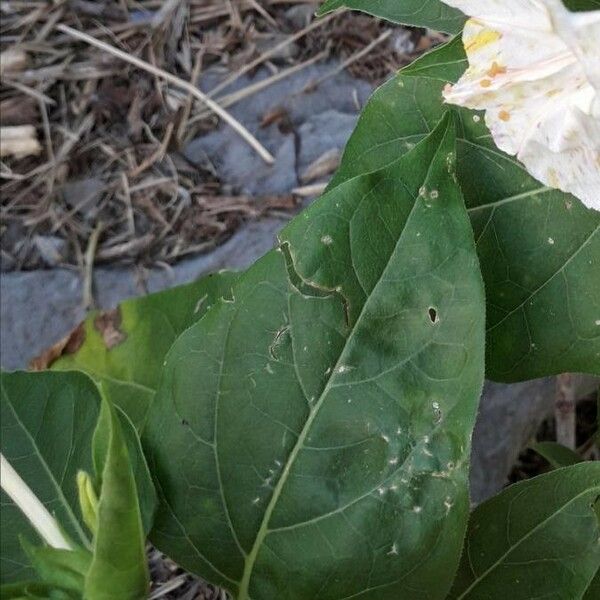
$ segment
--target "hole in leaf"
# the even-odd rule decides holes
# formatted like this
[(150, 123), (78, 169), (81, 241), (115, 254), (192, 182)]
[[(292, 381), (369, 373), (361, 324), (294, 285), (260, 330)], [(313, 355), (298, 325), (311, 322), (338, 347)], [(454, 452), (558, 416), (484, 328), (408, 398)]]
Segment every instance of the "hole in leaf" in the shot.
[(438, 321), (438, 315), (436, 309), (432, 307), (431, 306), (428, 310), (428, 314), (431, 322), (435, 325)]

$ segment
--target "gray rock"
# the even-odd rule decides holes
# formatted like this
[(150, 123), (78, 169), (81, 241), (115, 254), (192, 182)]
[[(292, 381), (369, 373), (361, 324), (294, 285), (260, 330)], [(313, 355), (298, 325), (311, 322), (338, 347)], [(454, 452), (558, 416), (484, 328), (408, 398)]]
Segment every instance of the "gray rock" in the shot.
[(315, 10), (314, 6), (310, 4), (297, 4), (285, 11), (285, 19), (294, 31), (298, 30), (298, 31), (308, 26), (314, 16)]
[(526, 446), (544, 419), (552, 413), (554, 394), (554, 378), (547, 378), (509, 385), (487, 382), (483, 393), (473, 440), (471, 472), (471, 500), (477, 504), (498, 492), (506, 483), (508, 475), (522, 448)]
[[(282, 33), (275, 33), (259, 38), (257, 41), (256, 46), (258, 53), (262, 54), (269, 51), (272, 51), (269, 60), (276, 63), (290, 62), (299, 54), (299, 46), (295, 43), (287, 43), (289, 35)], [(282, 46), (277, 50), (273, 50), (278, 46)], [(286, 43), (282, 45), (283, 42), (287, 42)]]
[(0, 361), (3, 368), (9, 370), (26, 367), (30, 359), (39, 354), (50, 345), (62, 337), (85, 316), (82, 307), (80, 283), (76, 274), (64, 269), (55, 269), (27, 272), (1, 273), (0, 280), (1, 313), (0, 320)]
[[(478, 504), (496, 493), (506, 485), (508, 476), (521, 450), (529, 444), (541, 423), (553, 413), (556, 380), (552, 377), (508, 385), (490, 382), (486, 383), (480, 405), (478, 417), (474, 433), (471, 469), (471, 498), (473, 503)], [(597, 378), (584, 375), (577, 375), (574, 382), (578, 397), (583, 397), (594, 391), (599, 383)]]
[(0, 271), (9, 271), (14, 269), (16, 265), (16, 261), (15, 258), (2, 248), (0, 251)]
[[(0, 277), (0, 363), (3, 369), (13, 370), (26, 367), (30, 360), (62, 338), (86, 316), (82, 306), (82, 288), (80, 275), (75, 271), (57, 268), (50, 270), (2, 273)], [(194, 280), (206, 274), (224, 269), (244, 269), (274, 246), (277, 233), (286, 221), (281, 219), (270, 218), (249, 224), (238, 232), (226, 243), (210, 254), (193, 258), (183, 261), (170, 270), (160, 269), (151, 270), (145, 282), (141, 281), (139, 274), (134, 267), (126, 268), (97, 267), (94, 272), (94, 297), (97, 308), (112, 308), (124, 299), (140, 295), (146, 291), (153, 292)]]
[(76, 212), (88, 220), (92, 220), (96, 216), (98, 208), (96, 202), (103, 190), (106, 184), (101, 177), (91, 177), (67, 182), (63, 187), (62, 191), (64, 201), (70, 209), (75, 209)]
[(208, 157), (217, 170), (222, 181), (232, 185), (242, 193), (257, 196), (286, 193), (298, 185), (295, 167), (296, 159), (295, 143), (293, 135), (282, 135), (275, 126), (269, 126), (258, 138), (274, 156), (276, 162), (272, 165), (266, 164), (249, 145), (241, 142), (239, 136), (230, 128), (222, 128), (205, 136), (195, 139), (186, 147), (184, 154), (192, 163), (201, 164)]
[[(345, 113), (357, 115), (359, 111), (373, 91), (373, 86), (367, 82), (356, 79), (344, 71), (331, 76), (340, 66), (335, 60), (309, 66), (290, 76), (271, 84), (261, 91), (229, 107), (228, 111), (260, 138), (260, 123), (265, 115), (275, 108), (283, 108), (288, 112), (293, 123), (298, 126), (311, 116), (332, 109)], [(241, 77), (229, 87), (220, 92), (218, 96), (240, 90), (266, 79), (273, 74), (268, 69), (260, 68), (254, 76), (246, 75)], [(201, 77), (200, 88), (205, 92), (216, 86), (227, 74), (221, 69), (210, 69)], [(321, 83), (315, 87), (316, 83), (323, 79)]]
[(343, 149), (356, 124), (356, 116), (334, 110), (329, 110), (322, 113), (310, 116), (299, 128), (300, 146), (298, 165), (300, 172), (304, 172), (307, 167), (332, 149)]
[(56, 266), (64, 260), (68, 251), (68, 242), (62, 238), (55, 236), (50, 236), (36, 235), (33, 239), (33, 244), (43, 261), (46, 265), (52, 267)]
[[(277, 159), (273, 166), (266, 165), (248, 145), (240, 141), (239, 136), (226, 125), (189, 143), (184, 151), (185, 156), (196, 164), (204, 164), (207, 159), (214, 165), (222, 180), (244, 193), (255, 196), (288, 193), (298, 185), (298, 173), (330, 149), (343, 149), (356, 123), (360, 106), (365, 103), (372, 90), (371, 84), (353, 78), (344, 72), (325, 78), (338, 67), (338, 63), (331, 62), (312, 66), (272, 85), (227, 109), (254, 134), (257, 138)], [(261, 128), (264, 116), (281, 109), (287, 116), (297, 135), (282, 133), (276, 124)], [(265, 80), (272, 73), (260, 68), (254, 76), (245, 75), (220, 93), (228, 94)], [(209, 90), (217, 85), (226, 74), (221, 70), (213, 69), (204, 74), (201, 83), (202, 90)], [(315, 83), (322, 79), (321, 83), (315, 87)]]
[(412, 33), (409, 29), (397, 28), (393, 32), (391, 45), (395, 52), (402, 55), (411, 54), (415, 49), (415, 45), (412, 39)]

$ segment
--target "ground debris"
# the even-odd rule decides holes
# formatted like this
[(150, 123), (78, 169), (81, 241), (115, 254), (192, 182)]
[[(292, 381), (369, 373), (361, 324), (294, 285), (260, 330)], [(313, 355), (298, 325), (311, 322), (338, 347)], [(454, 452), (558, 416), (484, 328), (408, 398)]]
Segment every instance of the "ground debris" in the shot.
[[(151, 74), (60, 32), (59, 25), (72, 27), (186, 81), (195, 82), (209, 69), (221, 68), (226, 79), (214, 89), (203, 90), (220, 103), (252, 102), (252, 89), (232, 91), (230, 79), (261, 67), (283, 74), (312, 61), (325, 61), (332, 56), (348, 62), (347, 71), (366, 80), (380, 82), (411, 59), (410, 50), (420, 51), (439, 41), (421, 30), (407, 30), (355, 13), (342, 13), (316, 25), (314, 13), (318, 0), (184, 0), (177, 2), (138, 1), (130, 2), (76, 0), (69, 3), (2, 2), (0, 117), (3, 135), (19, 133), (16, 150), (6, 145), (0, 168), (2, 268), (8, 270), (32, 269), (50, 266), (39, 239), (61, 239), (66, 247), (59, 264), (81, 269), (86, 246), (99, 221), (103, 225), (94, 261), (101, 263), (134, 263), (147, 266), (171, 264), (193, 253), (207, 252), (228, 239), (243, 222), (277, 211), (294, 211), (298, 203), (287, 197), (257, 198), (223, 183), (209, 159), (192, 163), (182, 153), (189, 141), (213, 130), (218, 122), (202, 103)], [(359, 53), (389, 27), (402, 32), (363, 55)], [(284, 128), (285, 114), (265, 115), (263, 127), (275, 123)]]
[(83, 322), (63, 338), (54, 344), (40, 355), (32, 360), (29, 365), (30, 370), (37, 371), (45, 370), (50, 368), (54, 362), (64, 355), (73, 354), (82, 346), (85, 340), (85, 327)]
[(150, 545), (147, 551), (149, 562), (152, 585), (149, 597), (152, 600), (231, 600), (230, 596), (223, 590), (193, 576), (188, 574), (172, 561)]
[(119, 307), (108, 311), (102, 311), (94, 318), (94, 326), (101, 335), (107, 349), (110, 350), (122, 343), (127, 338), (127, 334), (121, 330), (122, 320), (121, 311)]

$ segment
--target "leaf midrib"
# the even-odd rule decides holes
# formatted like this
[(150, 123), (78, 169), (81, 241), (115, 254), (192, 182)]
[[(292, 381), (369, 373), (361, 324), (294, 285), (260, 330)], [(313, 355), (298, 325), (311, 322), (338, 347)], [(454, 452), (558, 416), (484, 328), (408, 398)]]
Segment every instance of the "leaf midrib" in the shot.
[[(354, 334), (363, 318), (372, 299), (375, 295), (392, 260), (395, 255), (418, 205), (418, 199), (413, 196), (403, 182), (404, 186), (412, 197), (414, 201), (403, 229), (376, 283), (364, 304), (346, 340), (328, 380), (316, 404), (310, 412), (307, 420), (287, 460), (281, 475), (275, 487), (257, 534), (251, 550), (247, 556), (239, 590), (238, 600), (249, 600), (249, 585), (254, 566), (263, 542), (269, 532), (268, 525), (291, 470), (318, 413), (328, 395), (338, 369), (344, 358), (350, 342), (354, 338)], [(446, 130), (430, 162), (424, 181), (428, 180), (431, 170), (439, 152), (439, 148), (443, 145), (448, 130)]]
[(547, 524), (558, 515), (579, 499), (589, 494), (596, 488), (600, 493), (600, 486), (591, 486), (572, 498), (534, 527), (518, 540), (518, 542), (512, 545), (487, 569), (479, 575), (463, 593), (454, 600), (462, 600), (469, 593), (507, 558), (519, 546)]

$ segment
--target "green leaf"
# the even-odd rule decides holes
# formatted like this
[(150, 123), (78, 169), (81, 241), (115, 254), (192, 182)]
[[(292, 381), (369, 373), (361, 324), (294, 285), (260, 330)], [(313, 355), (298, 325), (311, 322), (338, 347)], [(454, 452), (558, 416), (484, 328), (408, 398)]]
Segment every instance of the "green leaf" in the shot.
[(78, 596), (67, 591), (57, 590), (54, 586), (36, 582), (20, 582), (22, 583), (0, 585), (0, 600), (76, 600)]
[(53, 365), (53, 369), (64, 370), (78, 369), (87, 373), (102, 384), (109, 399), (126, 413), (138, 429), (142, 428), (149, 405), (157, 388), (165, 355), (177, 336), (204, 315), (209, 306), (222, 296), (227, 295), (237, 274), (222, 272), (203, 278), (196, 282), (142, 297), (125, 301), (114, 311), (93, 314), (83, 323), (84, 343), (72, 354), (66, 354)]
[[(118, 407), (113, 407), (120, 424), (120, 430), (123, 434), (128, 456), (128, 463), (133, 471), (137, 489), (138, 503), (140, 508), (144, 532), (149, 532), (154, 520), (154, 515), (157, 503), (157, 496), (149, 469), (142, 449), (140, 440), (132, 423), (125, 413)], [(109, 451), (113, 433), (112, 412), (102, 409), (100, 413), (98, 424), (94, 433), (92, 445), (92, 452), (96, 482), (96, 489), (100, 490), (103, 484), (104, 472), (106, 468), (106, 462), (110, 456)], [(102, 392), (107, 398), (106, 386), (103, 382), (101, 386)]]
[[(586, 208), (575, 198), (559, 191), (546, 188), (529, 176), (518, 162), (496, 148), (480, 114), (460, 108), (461, 132), (459, 136), (457, 172), (477, 240), (477, 249), (486, 286), (487, 306), (487, 376), (498, 381), (517, 381), (566, 372), (586, 372), (600, 374), (600, 296), (597, 292), (600, 287), (600, 213)], [(345, 151), (341, 166), (329, 189), (356, 176), (376, 170), (396, 160), (432, 130), (448, 110), (442, 103), (441, 92), (446, 82), (456, 80), (467, 64), (460, 40), (455, 40), (414, 62), (376, 92), (365, 109)]]
[[(91, 542), (80, 520), (75, 481), (78, 469), (91, 467), (90, 442), (98, 415), (99, 398), (97, 389), (91, 380), (83, 374), (71, 373), (58, 374), (52, 373), (2, 373), (1, 378), (1, 451), (6, 459), (59, 523), (71, 540), (88, 547)], [(18, 535), (24, 535), (32, 541), (39, 538), (19, 509), (2, 492), (1, 531), (1, 579), (3, 583), (33, 578), (34, 574), (21, 547)]]
[(531, 448), (543, 457), (554, 468), (559, 468), (573, 465), (578, 463), (583, 462), (583, 458), (578, 454), (569, 448), (561, 444), (554, 442), (546, 441), (544, 442), (539, 442), (531, 446)]
[(359, 10), (375, 16), (383, 18), (393, 22), (429, 28), (450, 33), (456, 33), (461, 30), (466, 19), (465, 15), (458, 10), (450, 7), (440, 0), (327, 0), (322, 5), (318, 14), (323, 15), (342, 7)]
[[(483, 378), (484, 296), (470, 227), (459, 190), (453, 180), (454, 124), (450, 118), (410, 154), (384, 170), (351, 180), (320, 199), (295, 220), (283, 234), (283, 244), (255, 264), (234, 284), (232, 299), (218, 303), (176, 341), (167, 358), (164, 375), (142, 439), (156, 479), (161, 504), (150, 539), (182, 566), (230, 589), (241, 600), (332, 598), (396, 599), (400, 597), (444, 599), (458, 562), (468, 512), (467, 480), (470, 437)], [(349, 282), (330, 294), (307, 269), (328, 252), (343, 261), (330, 260), (324, 280)], [(349, 303), (350, 288), (364, 285), (361, 307)], [(346, 250), (354, 262), (355, 281), (348, 275)], [(437, 198), (418, 196), (422, 187), (438, 191)]]
[(127, 444), (116, 409), (105, 399), (101, 406), (101, 414), (94, 437), (93, 448), (94, 463), (99, 480), (100, 493), (97, 517), (98, 528), (94, 540), (91, 565), (86, 575), (84, 597), (89, 600), (97, 600), (117, 598), (121, 600), (137, 600), (146, 597), (149, 585), (149, 577), (145, 553), (145, 539), (134, 476)]
[(32, 565), (43, 582), (53, 588), (76, 593), (80, 596), (83, 595), (85, 575), (90, 565), (91, 555), (88, 550), (79, 548), (68, 550), (59, 549), (46, 546), (36, 546), (22, 539), (24, 549)]
[(79, 502), (83, 520), (93, 536), (97, 532), (98, 524), (98, 517), (97, 513), (98, 507), (98, 499), (92, 478), (89, 474), (84, 471), (79, 471), (77, 475), (77, 482)]
[(563, 0), (565, 6), (571, 10), (576, 12), (583, 11), (589, 11), (596, 10), (600, 9), (600, 0)]
[(600, 596), (600, 568), (596, 573), (596, 574), (585, 593), (582, 600), (597, 600)]
[[(92, 440), (100, 410), (100, 395), (97, 387), (85, 374), (74, 372), (49, 372), (37, 373), (18, 372), (0, 374), (0, 401), (2, 434), (0, 439), (2, 455), (55, 519), (66, 535), (72, 542), (85, 548), (91, 548), (91, 538), (87, 532), (79, 506), (76, 480), (78, 471), (92, 472)], [(36, 578), (20, 543), (19, 536), (24, 536), (30, 543), (39, 540), (38, 535), (21, 511), (2, 491), (1, 534), (1, 559), (0, 580), (4, 583)], [(156, 501), (149, 472), (135, 430), (128, 420), (122, 419), (135, 477), (142, 501), (142, 508), (147, 531), (151, 525)]]
[(514, 485), (478, 507), (472, 515), (460, 568), (450, 598), (455, 600), (491, 598), (510, 598), (516, 600), (529, 600), (533, 598), (555, 598), (559, 600), (573, 600), (581, 597), (588, 587), (600, 564), (600, 525), (592, 506), (600, 494), (600, 463), (588, 462), (558, 470)]

